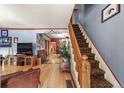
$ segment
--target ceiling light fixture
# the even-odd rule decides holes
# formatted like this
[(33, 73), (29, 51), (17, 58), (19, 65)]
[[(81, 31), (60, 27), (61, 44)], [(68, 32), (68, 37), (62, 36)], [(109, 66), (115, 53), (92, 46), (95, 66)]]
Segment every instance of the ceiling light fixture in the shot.
[(52, 29), (50, 32), (51, 33), (55, 33)]

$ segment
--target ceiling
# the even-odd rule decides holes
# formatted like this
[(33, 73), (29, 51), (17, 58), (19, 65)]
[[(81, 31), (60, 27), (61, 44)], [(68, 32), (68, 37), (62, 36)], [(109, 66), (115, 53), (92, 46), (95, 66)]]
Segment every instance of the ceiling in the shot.
[(44, 34), (48, 36), (50, 38), (65, 38), (69, 36), (68, 30), (45, 30), (47, 31), (42, 31), (41, 33), (41, 31), (37, 33), (40, 34)]
[(74, 5), (75, 4), (10, 4), (12, 5), (7, 4), (3, 5), (5, 4), (1, 5), (0, 6), (0, 28), (31, 28), (67, 28), (68, 26), (69, 21), (73, 11)]
[(48, 33), (46, 35), (51, 38), (65, 38), (69, 36), (69, 34), (67, 33), (60, 33), (56, 34), (52, 33), (54, 34)]

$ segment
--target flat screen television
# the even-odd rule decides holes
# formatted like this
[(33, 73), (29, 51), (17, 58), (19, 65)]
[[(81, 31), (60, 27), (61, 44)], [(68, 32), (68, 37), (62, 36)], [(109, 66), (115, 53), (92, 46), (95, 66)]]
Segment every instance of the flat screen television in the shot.
[(0, 37), (0, 47), (12, 47), (12, 37)]
[(32, 50), (33, 44), (31, 43), (17, 43), (17, 54), (32, 55), (33, 55), (33, 48)]

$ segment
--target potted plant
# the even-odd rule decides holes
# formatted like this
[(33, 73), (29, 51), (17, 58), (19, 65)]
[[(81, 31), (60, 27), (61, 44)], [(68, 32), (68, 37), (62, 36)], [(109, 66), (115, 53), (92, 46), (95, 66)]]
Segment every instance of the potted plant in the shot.
[(62, 62), (61, 63), (61, 71), (68, 71), (69, 73), (70, 66), (69, 61), (70, 63), (69, 59), (70, 61), (70, 55), (68, 51), (69, 51), (68, 47), (66, 45), (65, 43), (61, 49)]
[(68, 51), (69, 50), (67, 46), (66, 45), (65, 43), (61, 49), (61, 53), (62, 57), (68, 60), (69, 62), (70, 56), (70, 55)]

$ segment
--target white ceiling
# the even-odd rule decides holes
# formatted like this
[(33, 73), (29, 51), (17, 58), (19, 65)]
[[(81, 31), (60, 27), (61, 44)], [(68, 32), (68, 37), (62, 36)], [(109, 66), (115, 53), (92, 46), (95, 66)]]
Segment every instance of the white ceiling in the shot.
[(36, 33), (40, 34), (44, 34), (48, 36), (50, 38), (67, 38), (65, 37), (69, 36), (69, 34), (68, 30), (52, 30), (54, 31), (48, 30), (42, 30), (41, 32), (41, 29), (38, 33), (38, 30)]
[(0, 5), (0, 27), (17, 28), (34, 28), (32, 27), (39, 28), (67, 28), (68, 26), (69, 21), (73, 11), (74, 5), (75, 4), (13, 4), (9, 5), (5, 4), (6, 5)]
[(69, 33), (47, 33), (45, 34), (51, 38), (65, 38), (69, 36)]

